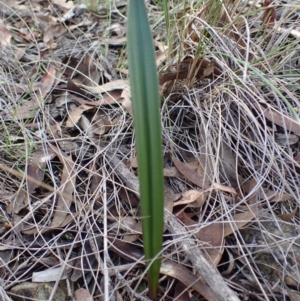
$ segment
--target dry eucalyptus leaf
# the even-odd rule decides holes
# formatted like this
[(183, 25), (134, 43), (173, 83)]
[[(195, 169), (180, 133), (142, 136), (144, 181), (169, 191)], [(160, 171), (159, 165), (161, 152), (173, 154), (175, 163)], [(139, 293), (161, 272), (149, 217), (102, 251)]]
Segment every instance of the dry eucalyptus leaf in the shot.
[(224, 226), (224, 237), (226, 237), (229, 235), (242, 228), (252, 220), (256, 215), (256, 210), (258, 210), (254, 208), (250, 211), (249, 211), (242, 213), (235, 214), (232, 218), (232, 220), (225, 223)]
[(173, 156), (172, 159), (176, 167), (182, 174), (186, 179), (200, 187), (204, 189), (208, 189), (211, 185), (210, 181), (201, 176), (191, 169), (185, 164), (180, 161), (180, 160)]
[(175, 287), (174, 296), (174, 300), (181, 301), (192, 301), (192, 300), (189, 294), (189, 287), (185, 286), (182, 282), (178, 282)]
[(263, 188), (265, 198), (266, 196), (269, 202), (279, 203), (280, 202), (285, 202), (291, 200), (293, 197), (291, 195), (284, 193), (275, 192), (272, 190), (265, 188)]
[(298, 208), (298, 206), (296, 206), (293, 210), (293, 211), (289, 213), (285, 213), (278, 215), (279, 218), (285, 221), (290, 222), (291, 218), (293, 218), (297, 212)]
[(237, 160), (236, 156), (231, 149), (226, 143), (222, 142), (221, 141), (220, 152), (220, 164), (219, 168), (220, 172), (220, 177), (221, 181), (229, 181), (230, 185), (231, 186), (236, 188), (239, 186), (236, 173), (236, 168), (235, 170), (236, 164), (236, 160)]
[(129, 84), (128, 81), (122, 80), (113, 80), (115, 81), (111, 81), (102, 85), (96, 86), (87, 86), (79, 83), (76, 85), (84, 89), (90, 93), (99, 94), (116, 90), (120, 90), (127, 89), (129, 88)]
[(264, 107), (261, 105), (257, 103), (252, 103), (255, 108), (262, 114), (263, 114), (265, 118), (279, 126), (283, 127), (287, 132), (291, 131), (298, 135), (300, 135), (300, 124), (295, 120), (291, 117), (287, 116), (270, 106)]
[[(202, 242), (202, 248), (203, 252), (207, 255), (207, 257), (214, 266), (217, 266), (222, 256), (224, 249), (224, 241), (223, 224), (219, 222), (214, 222), (202, 228), (197, 232), (193, 235), (197, 238)], [(183, 223), (191, 230), (199, 225), (199, 223), (192, 220), (183, 212), (182, 217)]]
[(91, 106), (82, 104), (71, 111), (69, 115), (65, 125), (67, 128), (71, 128), (75, 126), (78, 122), (82, 116), (82, 113), (88, 110), (92, 109), (92, 107)]
[(70, 212), (70, 208), (72, 201), (72, 196), (75, 188), (76, 178), (76, 171), (75, 164), (72, 159), (72, 157), (67, 155), (53, 146), (51, 146), (52, 149), (56, 154), (59, 158), (62, 164), (64, 165), (60, 181), (60, 186), (59, 188), (60, 194), (57, 194), (56, 203), (56, 208), (53, 219), (51, 224), (51, 228), (56, 228), (60, 226)]
[(56, 68), (52, 65), (51, 64), (42, 77), (39, 83), (38, 84), (38, 88), (39, 88), (36, 95), (38, 103), (40, 103), (51, 90), (56, 80), (57, 73)]
[(9, 206), (8, 209), (8, 213), (11, 214), (17, 214), (24, 208), (28, 206), (28, 193), (24, 189), (20, 189), (16, 194), (14, 199), (12, 202), (12, 207)]

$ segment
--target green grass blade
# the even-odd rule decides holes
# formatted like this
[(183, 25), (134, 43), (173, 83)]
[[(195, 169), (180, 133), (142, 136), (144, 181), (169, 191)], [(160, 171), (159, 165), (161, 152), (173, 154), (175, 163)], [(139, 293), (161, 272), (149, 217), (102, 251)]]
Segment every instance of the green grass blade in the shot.
[(159, 257), (153, 261), (150, 261), (157, 256), (161, 250), (162, 246), (163, 226), (163, 172), (162, 149), (161, 126), (159, 106), (160, 102), (158, 80), (156, 67), (154, 47), (146, 9), (144, 1), (140, 0), (130, 0), (128, 10), (128, 34), (127, 38), (128, 56), (130, 80), (133, 108), (134, 121), (140, 188), (141, 204), (141, 208), (143, 231), (144, 251), (148, 264), (148, 272), (149, 294), (152, 299), (156, 298), (161, 260)]

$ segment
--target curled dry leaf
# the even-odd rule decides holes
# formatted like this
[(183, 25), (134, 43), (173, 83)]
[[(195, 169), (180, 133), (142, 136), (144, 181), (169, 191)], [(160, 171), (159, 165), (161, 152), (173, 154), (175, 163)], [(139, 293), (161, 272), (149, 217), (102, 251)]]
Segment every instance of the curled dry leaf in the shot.
[(212, 188), (213, 189), (219, 190), (230, 193), (234, 195), (237, 195), (237, 191), (232, 187), (217, 183), (213, 183)]
[[(37, 187), (39, 187), (40, 183), (42, 183), (44, 176), (45, 170), (47, 163), (48, 162), (53, 159), (56, 155), (51, 149), (46, 150), (44, 149), (39, 149), (32, 154), (32, 158), (30, 159), (29, 164), (27, 168), (27, 174), (30, 178), (27, 178), (27, 190), (29, 194), (33, 193)], [(30, 179), (35, 179), (36, 181), (34, 182)]]
[(200, 208), (205, 203), (206, 197), (206, 191), (189, 190), (189, 191), (184, 192), (181, 197), (178, 201), (174, 203), (174, 206), (182, 205), (186, 205), (178, 214), (177, 212), (177, 216), (181, 214), (187, 207)]
[[(93, 117), (91, 121), (92, 132), (95, 134), (100, 136), (106, 133), (112, 128), (113, 124), (105, 115), (100, 112), (97, 112)], [(117, 119), (113, 122), (117, 122), (118, 121), (118, 117)]]
[(93, 108), (94, 107), (92, 107), (88, 105), (82, 104), (71, 111), (69, 115), (65, 125), (67, 128), (71, 128), (75, 126), (78, 122), (82, 116), (82, 113)]
[(131, 95), (130, 91), (128, 89), (124, 89), (122, 92), (121, 98), (123, 98), (122, 105), (122, 106), (128, 114), (129, 113), (133, 118), (133, 112), (132, 108)]

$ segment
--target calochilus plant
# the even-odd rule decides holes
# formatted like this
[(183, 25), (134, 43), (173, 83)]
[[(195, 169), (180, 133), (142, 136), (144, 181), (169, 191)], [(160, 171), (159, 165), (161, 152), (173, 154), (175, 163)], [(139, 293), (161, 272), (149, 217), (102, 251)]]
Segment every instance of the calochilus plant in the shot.
[(161, 261), (160, 253), (162, 249), (163, 231), (164, 188), (163, 173), (162, 142), (160, 111), (160, 101), (158, 80), (153, 41), (145, 4), (143, 0), (129, 0), (128, 9), (127, 48), (131, 92), (132, 100), (134, 125), (138, 167), (138, 173), (140, 188), (140, 195), (144, 250), (147, 267), (147, 275), (149, 290), (149, 295), (152, 300), (156, 299)]

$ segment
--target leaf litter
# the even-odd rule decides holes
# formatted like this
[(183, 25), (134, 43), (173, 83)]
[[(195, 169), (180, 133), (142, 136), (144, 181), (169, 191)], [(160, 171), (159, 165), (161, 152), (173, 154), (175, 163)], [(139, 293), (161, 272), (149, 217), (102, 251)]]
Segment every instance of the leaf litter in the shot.
[[(126, 1), (115, 1), (114, 11), (101, 3), (96, 14), (77, 2), (55, 0), (50, 3), (7, 1), (1, 5), (1, 89), (0, 102), (1, 134), (0, 235), (1, 281), (0, 292), (3, 300), (12, 300), (26, 291), (17, 284), (33, 284), (40, 279), (53, 280), (44, 286), (34, 286), (47, 292), (47, 300), (56, 300), (58, 291), (64, 300), (103, 300), (105, 291), (109, 291), (112, 300), (148, 300), (143, 257), (138, 187), (128, 185), (137, 172), (135, 155), (131, 100), (126, 57)], [(299, 32), (295, 25), (299, 20), (299, 7), (292, 1), (282, 6), (275, 1), (237, 2), (224, 1), (221, 11), (209, 0), (196, 10), (192, 0), (186, 8), (175, 2), (169, 13), (180, 26), (173, 39), (167, 39), (163, 18), (155, 19), (163, 11), (150, 0), (147, 6), (153, 30), (162, 101), (162, 120), (164, 144), (165, 208), (183, 227), (178, 234), (166, 222), (159, 298), (181, 298), (185, 300), (224, 300), (194, 260), (193, 254), (203, 256), (209, 263), (215, 276), (223, 273), (223, 284), (240, 300), (278, 300), (298, 298), (297, 274), (293, 274), (294, 280), (286, 283), (284, 276), (274, 282), (269, 271), (258, 269), (264, 256), (251, 251), (255, 247), (244, 234), (265, 225), (258, 217), (263, 209), (278, 222), (275, 231), (281, 231), (282, 241), (274, 240), (267, 259), (277, 258), (277, 265), (283, 263), (281, 254), (285, 254), (289, 264), (298, 268), (299, 258), (287, 253), (286, 244), (292, 251), (294, 238), (287, 235), (284, 224), (295, 225), (299, 224), (299, 125), (290, 109), (299, 112), (299, 97), (298, 80)], [(178, 243), (178, 237), (183, 241), (192, 241), (194, 247), (188, 250)], [(113, 165), (115, 158), (129, 164)], [(104, 250), (104, 239), (109, 241), (109, 250)], [(212, 15), (217, 16), (215, 23), (208, 23)], [(108, 227), (104, 233), (104, 216)], [(284, 274), (283, 265), (277, 269)], [(210, 45), (201, 49), (196, 45)]]

